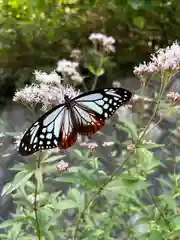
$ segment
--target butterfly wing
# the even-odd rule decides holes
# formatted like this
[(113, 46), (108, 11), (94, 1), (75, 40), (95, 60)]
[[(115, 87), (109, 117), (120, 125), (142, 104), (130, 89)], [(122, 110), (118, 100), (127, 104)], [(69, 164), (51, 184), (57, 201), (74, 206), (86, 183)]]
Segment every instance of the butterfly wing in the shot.
[(70, 112), (68, 110), (63, 103), (62, 105), (57, 106), (46, 113), (42, 116), (34, 123), (32, 125), (25, 133), (22, 139), (21, 140), (19, 147), (19, 153), (24, 156), (30, 155), (39, 150), (54, 148), (58, 147), (61, 148), (65, 148), (69, 147), (76, 142), (77, 136), (76, 131), (75, 133), (74, 128)]
[(105, 120), (112, 116), (119, 107), (125, 104), (130, 100), (132, 96), (131, 92), (125, 89), (121, 88), (106, 88), (108, 89), (97, 90), (86, 93), (83, 94), (73, 99), (75, 103), (73, 110), (77, 120), (77, 124), (78, 132), (83, 135), (91, 135), (98, 131), (99, 130), (104, 126)]

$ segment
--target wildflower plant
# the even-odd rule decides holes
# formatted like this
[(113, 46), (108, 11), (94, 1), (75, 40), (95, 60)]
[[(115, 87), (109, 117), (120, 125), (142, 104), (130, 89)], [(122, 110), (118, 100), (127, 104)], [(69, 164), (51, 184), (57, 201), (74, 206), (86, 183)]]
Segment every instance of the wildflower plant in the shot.
[[(63, 152), (57, 149), (37, 152), (24, 163), (19, 163), (11, 169), (16, 172), (14, 179), (5, 185), (2, 194), (11, 194), (17, 210), (12, 214), (12, 218), (0, 224), (0, 228), (9, 228), (6, 234), (0, 236), (8, 239), (36, 239), (40, 240), (47, 239), (70, 239), (75, 240), (84, 239), (159, 239), (177, 239), (180, 235), (180, 223), (179, 206), (180, 188), (179, 165), (180, 157), (175, 144), (179, 135), (179, 111), (177, 111), (179, 104), (179, 88), (176, 93), (167, 93), (173, 75), (179, 71), (180, 57), (180, 45), (176, 42), (167, 48), (159, 50), (154, 54), (150, 56), (150, 62), (141, 64), (134, 68), (134, 74), (140, 79), (141, 88), (134, 96), (128, 107), (129, 115), (123, 114), (124, 108), (119, 109), (118, 115), (118, 121), (112, 119), (108, 125), (111, 132), (106, 134), (101, 133), (97, 134), (97, 139), (79, 139), (78, 143), (69, 150)], [(16, 92), (13, 100), (26, 106), (34, 116), (36, 107), (40, 108), (43, 112), (64, 101), (64, 93), (75, 97), (79, 92), (67, 84), (77, 85), (73, 81), (84, 84), (84, 78), (78, 71), (78, 62), (71, 62), (67, 60), (59, 60), (56, 71), (49, 74), (35, 70), (35, 83)], [(94, 76), (91, 89), (95, 89), (99, 78), (104, 72), (105, 58), (115, 51), (115, 40), (102, 34), (91, 34), (89, 38), (96, 53), (100, 57), (98, 67), (91, 64), (86, 64)], [(172, 154), (170, 146), (171, 140), (167, 146), (150, 138), (150, 134), (163, 122), (164, 118), (174, 113), (177, 118), (177, 125), (174, 129), (176, 133), (173, 137), (174, 150)], [(158, 91), (151, 96), (145, 96), (145, 92), (154, 78), (158, 81)], [(167, 170), (167, 174), (162, 174), (160, 169)], [(161, 160), (157, 152), (161, 150)], [(151, 115), (147, 114), (151, 108)], [(113, 120), (116, 124), (112, 124)]]

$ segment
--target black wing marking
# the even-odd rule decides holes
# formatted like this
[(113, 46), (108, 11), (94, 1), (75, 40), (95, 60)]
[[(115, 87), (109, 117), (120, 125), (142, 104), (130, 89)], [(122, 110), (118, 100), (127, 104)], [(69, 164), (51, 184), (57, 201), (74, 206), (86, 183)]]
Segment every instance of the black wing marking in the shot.
[(66, 108), (64, 104), (62, 104), (53, 108), (42, 116), (35, 122), (31, 125), (31, 126), (25, 133), (21, 140), (19, 147), (19, 153), (24, 156), (30, 155), (31, 154), (39, 150), (54, 148), (59, 146), (60, 138), (60, 131), (62, 127), (65, 111)]
[(87, 93), (82, 94), (78, 96), (71, 100), (80, 108), (85, 109), (90, 112), (94, 113), (97, 117), (101, 117), (103, 119), (107, 119), (112, 116), (119, 107), (126, 104), (131, 99), (132, 95), (132, 93), (126, 89), (120, 88), (106, 88), (106, 89), (91, 91)]

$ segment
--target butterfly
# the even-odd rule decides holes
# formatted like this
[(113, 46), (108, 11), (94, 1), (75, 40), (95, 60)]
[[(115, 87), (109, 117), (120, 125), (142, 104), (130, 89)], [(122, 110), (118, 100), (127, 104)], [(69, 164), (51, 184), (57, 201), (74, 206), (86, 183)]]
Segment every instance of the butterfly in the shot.
[(102, 128), (105, 124), (105, 120), (112, 116), (119, 107), (125, 104), (130, 100), (132, 96), (131, 92), (125, 89), (121, 88), (105, 88), (107, 89), (96, 90), (81, 94), (73, 98), (71, 98), (67, 95), (64, 96), (64, 103), (54, 107), (43, 115), (35, 122), (31, 126), (25, 133), (22, 138), (19, 147), (19, 153), (24, 156), (26, 156), (35, 153), (36, 151), (54, 148), (58, 147), (61, 149), (65, 149), (71, 147), (76, 141), (78, 135), (85, 135), (90, 136), (94, 134)]

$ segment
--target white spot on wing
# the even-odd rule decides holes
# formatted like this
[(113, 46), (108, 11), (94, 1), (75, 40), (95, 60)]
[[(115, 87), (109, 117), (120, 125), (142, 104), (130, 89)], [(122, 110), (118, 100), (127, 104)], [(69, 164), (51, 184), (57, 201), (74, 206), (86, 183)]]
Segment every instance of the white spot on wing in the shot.
[(110, 104), (106, 104), (103, 106), (104, 109), (108, 109), (109, 105)]
[(52, 139), (52, 133), (48, 133), (46, 136), (47, 139)]

